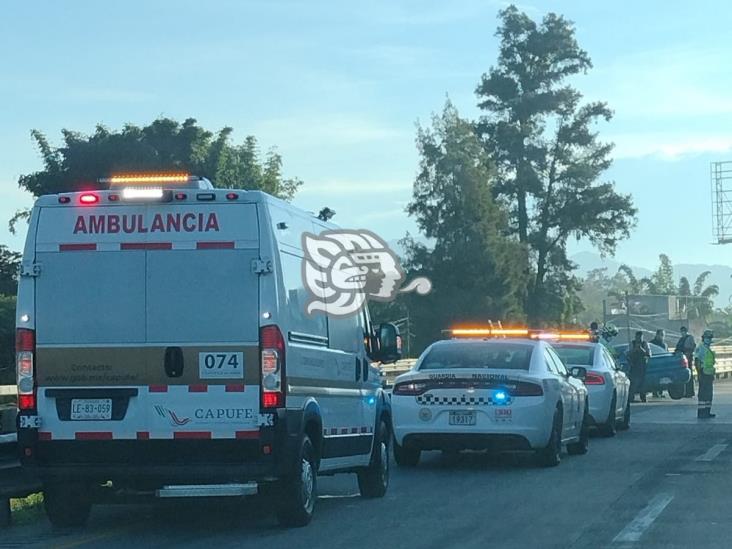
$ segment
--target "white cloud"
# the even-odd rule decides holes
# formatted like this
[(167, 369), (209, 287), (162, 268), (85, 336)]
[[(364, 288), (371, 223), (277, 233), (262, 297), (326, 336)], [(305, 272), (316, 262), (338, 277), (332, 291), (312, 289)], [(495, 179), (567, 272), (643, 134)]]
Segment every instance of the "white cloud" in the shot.
[(663, 160), (676, 160), (685, 156), (708, 153), (723, 153), (732, 150), (732, 133), (724, 134), (708, 134), (689, 132), (639, 132), (635, 133), (612, 134), (604, 136), (609, 140), (613, 141), (616, 145), (613, 156), (617, 159), (653, 156)]
[(687, 117), (727, 114), (732, 113), (732, 96), (728, 92), (732, 82), (727, 73), (719, 70), (728, 64), (728, 53), (721, 49), (703, 49), (680, 46), (670, 49), (660, 49), (619, 57), (610, 65), (596, 67), (590, 74), (588, 99), (606, 100), (619, 118), (639, 117), (643, 119), (677, 119)]
[(411, 192), (412, 186), (411, 181), (353, 181), (332, 179), (326, 181), (311, 183), (306, 183), (297, 194), (315, 194), (350, 195), (380, 193), (405, 192)]
[(284, 118), (275, 118), (264, 121), (256, 125), (253, 133), (265, 141), (277, 142), (281, 148), (311, 148), (318, 145), (336, 146), (341, 145), (352, 145), (370, 142), (381, 142), (402, 139), (413, 139), (412, 134), (404, 130), (380, 123), (374, 120), (356, 115), (348, 114), (323, 114), (319, 115), (296, 115)]

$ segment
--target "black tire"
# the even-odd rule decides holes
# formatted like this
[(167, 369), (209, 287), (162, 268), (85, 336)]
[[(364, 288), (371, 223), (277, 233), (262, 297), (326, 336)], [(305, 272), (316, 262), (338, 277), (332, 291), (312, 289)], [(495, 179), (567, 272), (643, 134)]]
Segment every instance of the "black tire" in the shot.
[(62, 483), (48, 485), (44, 486), (44, 507), (49, 520), (53, 526), (59, 528), (80, 527), (85, 525), (90, 515), (92, 505), (89, 487), (82, 484)]
[(617, 396), (615, 393), (612, 398), (610, 408), (606, 422), (602, 424), (598, 425), (598, 430), (601, 436), (608, 438), (614, 437), (617, 431), (616, 409), (617, 403)]
[(393, 442), (393, 450), (395, 461), (399, 467), (416, 467), (419, 462), (421, 451), (417, 448), (406, 445), (401, 447), (395, 439)]
[(686, 390), (686, 385), (669, 385), (667, 388), (670, 398), (674, 400), (679, 400), (683, 398), (685, 394)]
[(561, 458), (561, 451), (562, 415), (560, 409), (556, 408), (552, 422), (552, 428), (548, 444), (543, 448), (536, 451), (536, 457), (539, 465), (543, 467), (553, 467), (559, 465)]
[(571, 443), (567, 445), (568, 454), (573, 455), (583, 455), (587, 453), (589, 449), (589, 420), (588, 403), (586, 400), (582, 423), (581, 425), (579, 441), (575, 443)]
[(389, 480), (390, 443), (391, 437), (386, 423), (382, 420), (374, 440), (371, 462), (368, 468), (363, 469), (357, 473), (358, 484), (361, 496), (365, 498), (380, 498), (384, 496), (388, 490)]
[(627, 431), (630, 427), (630, 423), (631, 411), (630, 402), (628, 401), (626, 405), (622, 421), (617, 425), (617, 430)]
[(315, 504), (317, 497), (317, 462), (314, 447), (309, 437), (305, 434), (301, 440), (297, 460), (297, 471), (289, 476), (282, 479), (276, 484), (276, 516), (281, 525), (287, 527), (301, 527), (309, 524), (313, 516)]

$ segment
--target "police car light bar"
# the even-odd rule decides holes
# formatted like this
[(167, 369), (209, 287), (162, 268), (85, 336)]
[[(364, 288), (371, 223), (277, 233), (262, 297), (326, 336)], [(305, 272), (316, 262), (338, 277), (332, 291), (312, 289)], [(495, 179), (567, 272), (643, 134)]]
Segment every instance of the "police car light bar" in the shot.
[(525, 337), (529, 335), (529, 330), (521, 328), (456, 328), (448, 331), (454, 337)]

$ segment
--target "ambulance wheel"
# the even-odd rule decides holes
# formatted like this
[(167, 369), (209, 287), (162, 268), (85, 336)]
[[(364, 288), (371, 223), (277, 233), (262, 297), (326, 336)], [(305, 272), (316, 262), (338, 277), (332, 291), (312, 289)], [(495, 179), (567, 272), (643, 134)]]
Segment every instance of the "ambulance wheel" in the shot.
[(606, 422), (603, 424), (598, 425), (598, 430), (601, 436), (609, 438), (615, 436), (617, 428), (616, 417), (616, 408), (617, 404), (616, 395), (614, 394), (611, 401), (610, 408)]
[(624, 431), (630, 429), (630, 419), (631, 413), (630, 404), (631, 403), (627, 402), (623, 417), (620, 423), (618, 424), (617, 429)]
[(309, 437), (305, 434), (301, 441), (297, 458), (297, 471), (293, 474), (280, 480), (277, 487), (276, 515), (280, 524), (286, 527), (300, 527), (308, 525), (312, 518), (317, 497), (317, 467), (314, 448)]
[(543, 448), (537, 450), (536, 454), (537, 460), (539, 465), (545, 467), (553, 467), (559, 465), (561, 458), (561, 451), (562, 413), (558, 407), (555, 411), (552, 423), (552, 428), (548, 444)]
[(412, 447), (407, 445), (403, 446), (399, 445), (394, 439), (393, 446), (393, 450), (395, 461), (399, 467), (416, 467), (419, 462), (421, 451), (417, 448)]
[(567, 450), (570, 455), (583, 455), (587, 453), (589, 448), (589, 414), (587, 408), (588, 404), (586, 401), (584, 414), (580, 430), (580, 436), (578, 442), (567, 444)]
[(89, 487), (81, 484), (67, 483), (56, 483), (44, 486), (44, 505), (46, 513), (52, 525), (58, 528), (77, 527), (85, 525), (90, 514), (92, 504), (89, 494)]
[(358, 484), (361, 496), (365, 498), (378, 498), (382, 497), (386, 494), (389, 483), (389, 457), (390, 435), (386, 423), (382, 421), (380, 424), (377, 435), (374, 440), (374, 445), (372, 454), (371, 463), (367, 468), (360, 470), (357, 474)]

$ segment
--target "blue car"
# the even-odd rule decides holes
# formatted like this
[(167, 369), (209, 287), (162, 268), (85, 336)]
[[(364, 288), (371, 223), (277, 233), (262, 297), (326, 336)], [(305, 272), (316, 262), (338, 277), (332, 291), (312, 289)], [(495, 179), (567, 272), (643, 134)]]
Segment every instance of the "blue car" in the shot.
[[(667, 390), (671, 398), (677, 400), (683, 398), (685, 393), (685, 386), (691, 378), (690, 366), (685, 356), (681, 354), (675, 354), (649, 342), (651, 356), (646, 369), (644, 384), (642, 390), (646, 392), (653, 392)], [(630, 370), (627, 354), (629, 345), (625, 344), (613, 345), (616, 359), (624, 371), (629, 374)]]

